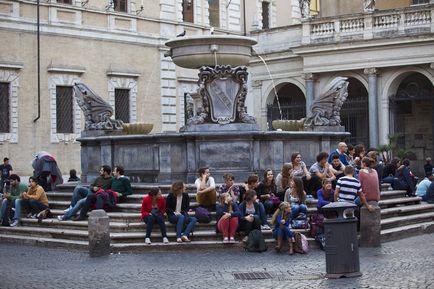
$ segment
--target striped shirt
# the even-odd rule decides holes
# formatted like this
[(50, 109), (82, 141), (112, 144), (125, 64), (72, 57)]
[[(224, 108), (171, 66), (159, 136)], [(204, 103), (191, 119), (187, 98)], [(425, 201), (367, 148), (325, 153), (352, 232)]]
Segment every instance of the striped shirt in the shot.
[(339, 192), (338, 201), (341, 201), (354, 203), (356, 198), (357, 198), (359, 192), (362, 192), (361, 185), (358, 180), (353, 177), (344, 176), (338, 180), (336, 185), (336, 189), (339, 188)]

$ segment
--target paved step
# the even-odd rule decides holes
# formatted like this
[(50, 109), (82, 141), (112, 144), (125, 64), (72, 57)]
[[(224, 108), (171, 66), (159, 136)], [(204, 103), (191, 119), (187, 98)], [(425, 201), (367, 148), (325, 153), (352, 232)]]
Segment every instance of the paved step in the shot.
[(43, 237), (39, 237), (23, 235), (14, 235), (2, 232), (0, 235), (0, 242), (18, 244), (37, 246), (47, 247), (54, 248), (62, 248), (83, 250), (88, 250), (88, 241), (81, 241), (65, 239), (57, 238)]
[(434, 220), (429, 222), (419, 223), (387, 229), (381, 231), (381, 242), (386, 242), (404, 238), (407, 237), (411, 237), (417, 235), (421, 235), (427, 233), (434, 233)]
[(423, 213), (405, 216), (402, 216), (392, 217), (381, 220), (381, 226), (382, 230), (384, 229), (388, 229), (398, 227), (400, 227), (413, 224), (418, 223), (433, 221), (434, 221), (434, 211), (431, 212)]
[(429, 211), (434, 211), (434, 204), (429, 204), (425, 202), (421, 202), (423, 203), (418, 204), (402, 206), (398, 207), (393, 207), (389, 208), (381, 209), (381, 217), (382, 219), (399, 216), (404, 216), (423, 213)]
[(386, 191), (381, 191), (380, 194), (380, 200), (386, 200), (396, 198), (402, 198), (406, 196), (406, 191), (404, 190), (390, 190)]
[(6, 227), (0, 226), (0, 234), (20, 235), (38, 237), (45, 238), (50, 237), (54, 239), (60, 238), (61, 239), (65, 239), (83, 241), (88, 241), (88, 230), (75, 230), (69, 229), (49, 228), (41, 226), (39, 227), (30, 227), (26, 226), (10, 227)]

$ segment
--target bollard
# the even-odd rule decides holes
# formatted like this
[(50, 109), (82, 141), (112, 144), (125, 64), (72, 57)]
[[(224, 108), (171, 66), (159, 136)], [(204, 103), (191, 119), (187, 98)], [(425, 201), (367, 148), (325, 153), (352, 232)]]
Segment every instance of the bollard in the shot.
[(360, 246), (367, 247), (381, 247), (381, 210), (377, 202), (368, 202), (376, 209), (371, 214), (368, 210), (364, 205), (360, 210)]
[(89, 255), (92, 257), (96, 257), (108, 255), (111, 253), (110, 242), (109, 222), (109, 218), (104, 210), (92, 210), (89, 216), (88, 225), (89, 249)]

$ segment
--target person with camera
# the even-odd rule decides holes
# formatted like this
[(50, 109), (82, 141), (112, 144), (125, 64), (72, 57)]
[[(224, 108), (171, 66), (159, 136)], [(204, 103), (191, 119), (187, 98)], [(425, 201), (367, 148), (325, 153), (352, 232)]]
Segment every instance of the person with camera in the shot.
[(166, 214), (166, 201), (161, 192), (160, 188), (153, 188), (143, 199), (141, 209), (141, 213), (142, 219), (146, 224), (146, 229), (145, 244), (150, 245), (151, 243), (151, 235), (154, 223), (157, 222), (160, 228), (161, 233), (163, 238), (163, 243), (169, 243), (167, 236), (165, 223), (164, 218)]

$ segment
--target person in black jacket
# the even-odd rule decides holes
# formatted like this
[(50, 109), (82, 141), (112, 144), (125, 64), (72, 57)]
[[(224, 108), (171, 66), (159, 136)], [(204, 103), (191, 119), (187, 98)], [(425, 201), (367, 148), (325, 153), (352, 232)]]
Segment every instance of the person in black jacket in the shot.
[(241, 212), (240, 224), (239, 231), (243, 233), (246, 237), (252, 230), (258, 229), (256, 230), (261, 230), (261, 212), (258, 201), (257, 203), (255, 198), (257, 198), (255, 190), (248, 190), (245, 195), (244, 201), (240, 204), (239, 208)]
[(168, 194), (166, 201), (166, 211), (168, 216), (169, 222), (176, 225), (176, 235), (178, 243), (186, 242), (190, 242), (189, 235), (193, 230), (197, 220), (196, 218), (188, 215), (188, 212), (190, 208), (190, 201), (188, 193), (185, 192), (185, 186), (182, 181), (178, 181), (172, 184), (172, 192)]

